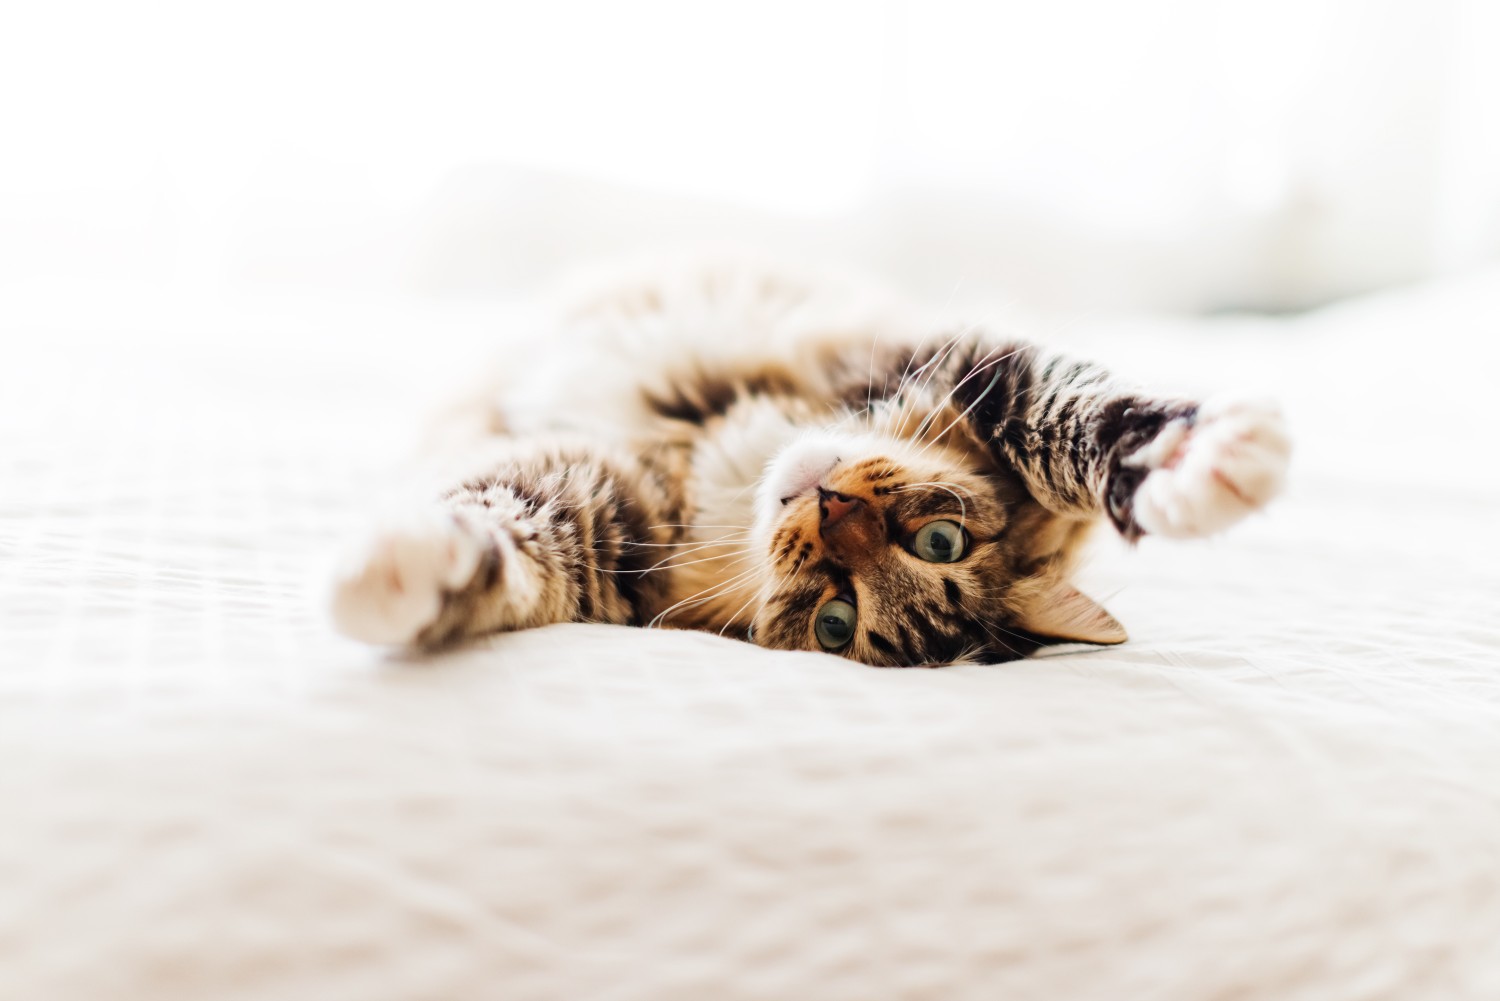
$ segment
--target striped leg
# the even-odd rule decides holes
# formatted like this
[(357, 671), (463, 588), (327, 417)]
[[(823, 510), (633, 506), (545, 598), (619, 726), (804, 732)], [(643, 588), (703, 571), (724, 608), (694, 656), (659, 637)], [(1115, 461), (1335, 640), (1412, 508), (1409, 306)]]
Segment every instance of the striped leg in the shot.
[(976, 352), (955, 361), (951, 375), (958, 388), (955, 397), (1000, 458), (1017, 470), (1040, 503), (1060, 513), (1084, 516), (1106, 515), (1123, 537), (1133, 541), (1146, 534), (1193, 538), (1218, 532), (1271, 500), (1283, 484), (1291, 443), (1275, 405), (1257, 401), (1215, 400), (1204, 403), (1147, 394), (1115, 382), (1101, 367), (1054, 354), (1032, 345), (1014, 343)]
[(646, 609), (659, 605), (664, 581), (642, 571), (655, 559), (656, 545), (673, 541), (667, 523), (677, 522), (671, 499), (657, 477), (639, 461), (577, 448), (541, 450), (449, 491), (436, 506), (379, 531), (346, 565), (335, 580), (332, 609), (336, 626), (351, 638), (378, 644), (432, 647), (487, 633), (571, 621), (639, 623)]

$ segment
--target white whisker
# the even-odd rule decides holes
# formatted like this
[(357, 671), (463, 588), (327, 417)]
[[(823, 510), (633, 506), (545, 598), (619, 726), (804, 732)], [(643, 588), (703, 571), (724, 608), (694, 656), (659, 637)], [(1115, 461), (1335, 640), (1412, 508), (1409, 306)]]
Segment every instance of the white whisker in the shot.
[[(916, 380), (927, 371), (926, 383), (921, 387), (924, 393), (936, 377), (940, 364), (947, 359), (966, 337), (989, 322), (994, 313), (988, 313), (979, 319), (964, 326), (946, 342), (944, 346), (930, 359), (911, 374), (912, 381)], [(901, 391), (906, 390), (903, 385)]]
[(718, 633), (721, 637), (729, 627), (734, 624), (735, 620), (746, 608), (760, 597), (760, 592), (758, 591), (753, 593), (749, 599), (731, 614), (719, 631)]
[[(988, 385), (961, 413), (940, 432), (931, 439), (931, 445), (941, 441), (945, 435), (967, 417), (988, 395), (998, 383), (1004, 370), (997, 368)], [(945, 399), (944, 403), (970, 378), (990, 365), (997, 364), (1005, 358), (1001, 358), (973, 370), (960, 381)]]
[[(748, 538), (751, 533), (747, 531), (725, 536), (714, 539), (692, 544), (692, 548), (701, 548), (726, 542), (737, 541), (743, 538)], [(687, 543), (653, 543), (626, 541), (620, 545), (639, 548), (675, 548), (687, 545)]]
[[(722, 555), (711, 556), (682, 563), (671, 563), (669, 559), (639, 570), (599, 569), (598, 572), (616, 574), (644, 574), (663, 569), (676, 569), (693, 565), (723, 560), (731, 556), (748, 554), (749, 549), (738, 549)], [(743, 562), (742, 558), (734, 562)]]
[(654, 628), (674, 611), (685, 606), (694, 607), (712, 600), (738, 583), (760, 572), (760, 566), (752, 567), (726, 580), (718, 582), (674, 604), (656, 616), (648, 623), (646, 628)]
[(957, 484), (935, 481), (908, 484), (893, 489), (897, 491), (902, 491), (924, 487), (930, 487), (944, 490), (953, 495), (960, 505), (960, 527), (966, 523), (966, 503), (958, 491), (961, 490), (973, 496), (973, 492)]

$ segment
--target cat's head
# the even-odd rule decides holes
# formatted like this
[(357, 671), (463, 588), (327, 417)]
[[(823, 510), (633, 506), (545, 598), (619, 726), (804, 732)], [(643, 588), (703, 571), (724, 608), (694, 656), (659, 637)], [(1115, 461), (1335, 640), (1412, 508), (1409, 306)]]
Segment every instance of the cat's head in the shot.
[(768, 564), (762, 600), (751, 634), (757, 644), (778, 649), (823, 650), (875, 665), (910, 666), (961, 661), (996, 662), (1024, 657), (1044, 644), (1064, 642), (1117, 643), (1126, 639), (1124, 629), (1103, 609), (1068, 583), (1067, 575), (1089, 523), (1055, 515), (1033, 500), (1014, 475), (996, 466), (983, 445), (957, 430), (933, 439), (875, 429), (855, 434), (827, 431), (810, 434), (782, 450), (770, 464), (759, 486), (754, 544)]

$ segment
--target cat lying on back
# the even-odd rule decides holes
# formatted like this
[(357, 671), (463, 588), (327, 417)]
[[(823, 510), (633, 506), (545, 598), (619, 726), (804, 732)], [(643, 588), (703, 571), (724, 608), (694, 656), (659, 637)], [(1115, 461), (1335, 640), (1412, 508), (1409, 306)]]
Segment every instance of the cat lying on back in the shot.
[(1118, 381), (1097, 366), (975, 328), (932, 330), (894, 303), (835, 284), (813, 284), (759, 267), (731, 267), (650, 272), (578, 298), (540, 342), (547, 355), (501, 375), (510, 385), (475, 404), (478, 470), (365, 542), (336, 580), (331, 608), (337, 627), (352, 639), (428, 649), (482, 634), (574, 621), (713, 630), (781, 650), (822, 650), (871, 664), (896, 666), (1010, 660), (1057, 642), (1120, 643), (1127, 637), (1119, 622), (1069, 582), (1070, 568), (1092, 526), (1103, 520), (1132, 542), (1146, 533), (1187, 539), (1217, 532), (1267, 503), (1282, 485), (1290, 446), (1279, 412), (1265, 403), (1162, 397)]

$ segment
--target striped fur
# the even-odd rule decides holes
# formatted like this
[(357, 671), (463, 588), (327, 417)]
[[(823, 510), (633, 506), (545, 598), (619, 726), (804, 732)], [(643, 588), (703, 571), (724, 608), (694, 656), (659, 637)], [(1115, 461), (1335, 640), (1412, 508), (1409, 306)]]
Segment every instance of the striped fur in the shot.
[[(1058, 641), (1120, 642), (1124, 629), (1067, 581), (1089, 529), (1104, 520), (1131, 542), (1150, 532), (1180, 536), (1209, 534), (1263, 505), (1279, 489), (1289, 449), (1275, 408), (1249, 402), (1200, 402), (1141, 393), (1093, 365), (970, 328), (924, 337), (899, 307), (848, 289), (803, 284), (768, 269), (651, 274), (584, 297), (564, 317), (552, 352), (471, 410), (498, 455), (483, 472), (444, 492), (437, 506), (364, 542), (335, 584), (334, 620), (355, 639), (430, 648), (490, 632), (572, 621), (706, 629), (783, 649), (820, 649), (813, 624), (820, 608), (837, 597), (858, 610), (854, 636), (838, 653), (867, 663), (900, 666), (1013, 659)], [(926, 563), (915, 551), (916, 532), (935, 519), (961, 524), (968, 549), (955, 563)], [(828, 511), (830, 495), (852, 513), (835, 520)]]

